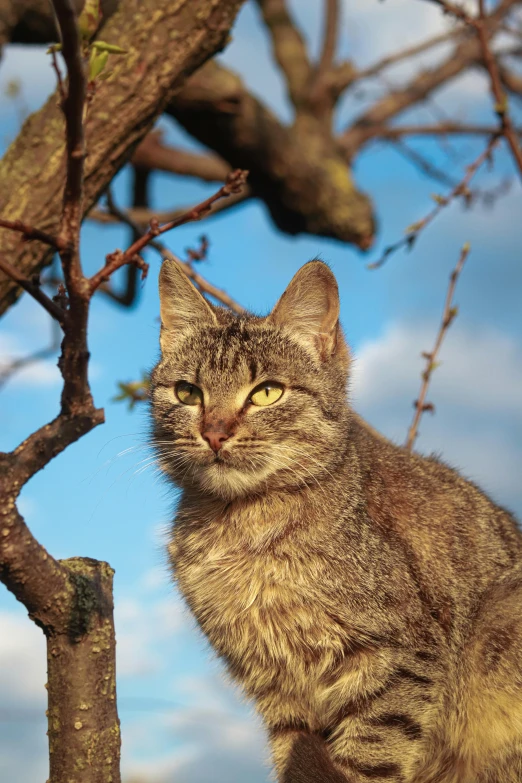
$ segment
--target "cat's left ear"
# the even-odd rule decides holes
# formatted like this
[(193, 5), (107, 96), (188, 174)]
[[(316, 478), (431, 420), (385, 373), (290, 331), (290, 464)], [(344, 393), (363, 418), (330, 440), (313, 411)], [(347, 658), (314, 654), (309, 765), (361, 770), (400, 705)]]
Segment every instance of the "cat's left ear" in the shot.
[(178, 333), (200, 324), (216, 325), (217, 320), (214, 312), (206, 300), (190, 281), (179, 263), (168, 258), (162, 265), (159, 278), (159, 287), (161, 326), (160, 339), (161, 349), (164, 350), (169, 340)]
[(323, 262), (315, 260), (304, 265), (296, 274), (268, 317), (268, 321), (291, 330), (299, 341), (309, 348), (313, 348), (323, 362), (336, 353), (339, 338), (343, 341), (339, 325), (340, 306), (337, 282), (329, 267)]

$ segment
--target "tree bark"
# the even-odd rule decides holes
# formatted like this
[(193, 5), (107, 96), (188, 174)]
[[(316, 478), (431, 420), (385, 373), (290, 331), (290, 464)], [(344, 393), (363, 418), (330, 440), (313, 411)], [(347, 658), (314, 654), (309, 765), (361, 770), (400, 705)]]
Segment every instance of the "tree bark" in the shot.
[(249, 93), (239, 77), (213, 61), (193, 75), (168, 105), (167, 112), (176, 118), (189, 133), (215, 151), (233, 167), (249, 169), (249, 185), (253, 195), (264, 200), (276, 225), (290, 235), (305, 232), (349, 242), (365, 249), (372, 244), (375, 229), (371, 200), (354, 185), (345, 154), (327, 124), (309, 112), (298, 112), (292, 126), (284, 126), (273, 113)]
[[(103, 29), (103, 39), (129, 51), (126, 55), (113, 57), (110, 63), (112, 76), (102, 83), (90, 106), (86, 126), (87, 158), (85, 164), (85, 184), (84, 215), (93, 205), (144, 136), (188, 75), (225, 45), (229, 31), (242, 0), (151, 0), (145, 4), (136, 0), (123, 0)], [(57, 231), (64, 185), (65, 159), (63, 121), (56, 92), (40, 110), (27, 119), (19, 135), (0, 163), (0, 216), (10, 219), (20, 219), (53, 233)], [(0, 231), (0, 253), (30, 279), (51, 261), (52, 252), (39, 241), (24, 242), (21, 236), (9, 231)], [(21, 290), (13, 281), (0, 274), (0, 315), (16, 300)]]
[(50, 762), (50, 783), (69, 781), (76, 783), (117, 783), (120, 778), (120, 725), (117, 712), (116, 699), (115, 637), (112, 592), (113, 571), (108, 564), (87, 558), (74, 558), (60, 562), (66, 569), (74, 590), (69, 600), (69, 619), (66, 627), (59, 630), (46, 631), (48, 672), (48, 727)]

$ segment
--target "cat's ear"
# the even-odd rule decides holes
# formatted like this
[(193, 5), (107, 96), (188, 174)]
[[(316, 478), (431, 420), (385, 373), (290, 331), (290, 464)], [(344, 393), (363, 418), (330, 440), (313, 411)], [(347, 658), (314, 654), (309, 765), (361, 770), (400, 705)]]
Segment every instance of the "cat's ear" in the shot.
[(340, 333), (339, 318), (340, 306), (337, 282), (329, 267), (323, 262), (315, 260), (304, 265), (296, 274), (268, 317), (269, 322), (290, 329), (298, 340), (308, 347), (313, 348), (323, 361), (335, 354)]
[(162, 350), (175, 333), (185, 330), (196, 324), (216, 325), (217, 321), (215, 314), (209, 304), (189, 280), (182, 267), (174, 260), (168, 259), (163, 262), (159, 277), (159, 288), (161, 325), (160, 342)]

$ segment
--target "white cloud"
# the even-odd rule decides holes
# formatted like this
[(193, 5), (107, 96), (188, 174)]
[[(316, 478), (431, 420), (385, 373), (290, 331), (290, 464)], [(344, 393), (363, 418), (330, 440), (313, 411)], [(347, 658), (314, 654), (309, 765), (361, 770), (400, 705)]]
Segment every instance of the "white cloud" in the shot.
[[(434, 371), (430, 394), (441, 403), (445, 402), (471, 409), (498, 411), (522, 418), (522, 349), (512, 337), (498, 331), (483, 328), (472, 330), (459, 326), (457, 321), (448, 332), (440, 353), (440, 366)], [(378, 405), (394, 397), (413, 399), (418, 390), (425, 363), (419, 354), (432, 349), (438, 325), (434, 324), (392, 324), (382, 337), (362, 345), (355, 359), (352, 378), (354, 400), (365, 407)]]
[(158, 642), (173, 637), (192, 625), (186, 609), (179, 598), (173, 596), (166, 599), (144, 602), (134, 599), (119, 600), (115, 607), (115, 620), (117, 631), (117, 669), (119, 677), (140, 677), (162, 670), (167, 662), (157, 649)]
[[(21, 387), (52, 387), (60, 384), (61, 378), (56, 358), (33, 360), (27, 365), (15, 371), (9, 381), (10, 385)], [(21, 358), (27, 357), (43, 346), (36, 349), (28, 346), (26, 342), (9, 333), (2, 333), (0, 337), (0, 375), (10, 367), (12, 362)]]
[[(482, 327), (474, 330), (460, 326), (457, 320), (448, 333), (440, 354), (441, 365), (435, 370), (427, 398), (435, 404), (436, 412), (434, 416), (427, 414), (422, 418), (417, 446), (422, 453), (438, 452), (448, 462), (493, 495), (496, 502), (522, 508), (522, 488), (520, 482), (522, 458), (522, 349), (509, 335)], [(430, 350), (434, 342), (437, 325), (415, 324), (391, 324), (381, 338), (364, 343), (356, 354), (353, 371), (352, 398), (354, 407), (383, 433), (397, 442), (403, 443), (413, 414), (412, 404), (419, 391), (424, 363), (420, 356), (421, 351)]]
[(8, 705), (17, 705), (21, 702), (37, 707), (45, 704), (46, 698), (45, 684), (46, 680), (46, 647), (43, 632), (27, 617), (10, 611), (0, 611), (0, 691), (4, 708)]
[[(247, 780), (253, 783), (265, 783), (269, 774), (269, 760), (265, 733), (260, 722), (252, 712), (246, 710), (233, 695), (233, 690), (218, 676), (185, 678), (177, 686), (191, 706), (177, 709), (166, 715), (157, 726), (156, 731), (168, 731), (173, 745), (178, 745), (177, 749), (170, 754), (149, 759), (128, 758), (123, 767), (124, 778), (128, 780), (146, 780), (152, 783), (165, 783), (174, 780), (178, 783), (237, 783)], [(139, 726), (134, 725), (134, 733), (139, 732)]]

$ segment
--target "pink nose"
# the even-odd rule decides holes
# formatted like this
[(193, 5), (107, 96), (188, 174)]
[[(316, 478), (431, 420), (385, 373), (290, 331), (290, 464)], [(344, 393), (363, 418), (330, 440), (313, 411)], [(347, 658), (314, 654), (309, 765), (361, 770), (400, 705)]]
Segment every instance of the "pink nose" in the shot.
[(212, 450), (216, 453), (220, 450), (223, 444), (231, 435), (221, 431), (214, 431), (210, 430), (202, 433), (203, 438), (208, 442)]

